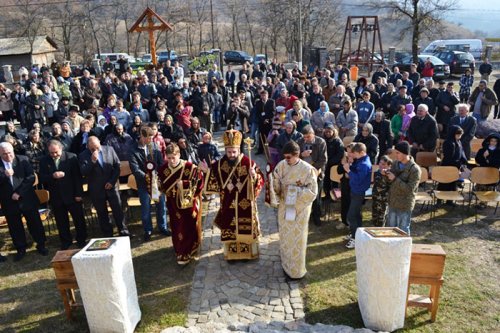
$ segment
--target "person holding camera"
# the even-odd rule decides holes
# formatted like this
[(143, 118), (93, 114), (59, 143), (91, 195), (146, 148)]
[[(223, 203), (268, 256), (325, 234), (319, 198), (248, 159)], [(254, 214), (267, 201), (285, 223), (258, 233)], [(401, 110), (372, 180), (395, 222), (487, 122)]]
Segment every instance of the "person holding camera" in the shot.
[(0, 115), (3, 115), (4, 120), (7, 121), (11, 121), (13, 118), (13, 106), (14, 108), (13, 102), (11, 98), (11, 95), (12, 91), (4, 86), (3, 84), (0, 84)]

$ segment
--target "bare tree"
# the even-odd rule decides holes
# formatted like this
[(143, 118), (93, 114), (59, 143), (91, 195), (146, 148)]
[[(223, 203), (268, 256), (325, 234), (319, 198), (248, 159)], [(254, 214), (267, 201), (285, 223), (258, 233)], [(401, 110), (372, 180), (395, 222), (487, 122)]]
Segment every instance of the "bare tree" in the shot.
[(30, 48), (30, 54), (34, 53), (33, 52), (34, 43), (44, 23), (45, 9), (46, 9), (45, 4), (36, 4), (29, 0), (18, 0), (17, 3), (19, 10), (11, 16), (16, 25), (20, 28), (21, 36), (27, 37)]
[(56, 34), (55, 40), (62, 42), (64, 50), (64, 59), (71, 60), (71, 53), (72, 47), (76, 45), (74, 38), (74, 33), (78, 31), (78, 27), (83, 24), (82, 21), (82, 16), (81, 5), (73, 3), (71, 0), (67, 0), (63, 3), (53, 6), (50, 12), (50, 17), (54, 24), (51, 26), (55, 28), (60, 28), (60, 34)]
[(441, 21), (443, 14), (457, 7), (457, 0), (369, 0), (365, 3), (368, 8), (379, 10), (384, 10), (389, 12), (391, 18), (398, 20), (402, 26), (402, 32), (405, 33), (411, 32), (412, 40), (411, 39), (413, 60), (418, 62), (418, 50), (419, 42), (423, 34), (431, 33), (434, 31), (439, 31), (444, 27)]

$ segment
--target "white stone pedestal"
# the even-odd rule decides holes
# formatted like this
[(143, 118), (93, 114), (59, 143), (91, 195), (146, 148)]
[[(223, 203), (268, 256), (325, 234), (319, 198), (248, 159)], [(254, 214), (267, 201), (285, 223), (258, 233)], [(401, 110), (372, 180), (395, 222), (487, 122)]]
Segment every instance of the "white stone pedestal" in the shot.
[(362, 228), (358, 228), (356, 235), (356, 248), (355, 246), (357, 273), (358, 302), (365, 327), (377, 331), (386, 331), (390, 332), (404, 327), (406, 300), (412, 245), (412, 237), (389, 237), (385, 238), (373, 237)]
[(91, 240), (88, 245), (71, 259), (79, 287), (90, 331), (94, 333), (132, 333), (141, 318), (141, 312), (139, 306), (130, 246), (130, 241), (128, 237), (119, 237), (115, 243), (108, 250), (92, 251), (85, 251), (95, 239)]

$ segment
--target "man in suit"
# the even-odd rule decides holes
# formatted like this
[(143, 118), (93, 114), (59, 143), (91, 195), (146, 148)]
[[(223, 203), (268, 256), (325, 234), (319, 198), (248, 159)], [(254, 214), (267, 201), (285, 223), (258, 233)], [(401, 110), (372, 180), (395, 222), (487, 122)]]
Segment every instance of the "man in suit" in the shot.
[(2, 209), (7, 221), (10, 234), (17, 252), (14, 261), (19, 261), (25, 256), (27, 245), (26, 237), (21, 216), (25, 216), (29, 231), (36, 244), (37, 251), (44, 256), (48, 255), (48, 251), (45, 245), (46, 240), (44, 228), (38, 212), (39, 201), (33, 186), (35, 179), (34, 171), (27, 157), (23, 156), (16, 156), (11, 144), (3, 141), (0, 145), (0, 155), (1, 159), (0, 168), (0, 202)]
[[(151, 201), (152, 197), (148, 190), (148, 185), (146, 179), (147, 172), (146, 168), (146, 164), (150, 164), (157, 171), (163, 164), (163, 159), (161, 153), (156, 145), (152, 142), (153, 132), (151, 128), (147, 126), (143, 126), (140, 130), (139, 142), (131, 152), (129, 159), (130, 168), (136, 180), (137, 189), (141, 205), (141, 218), (144, 230), (144, 241), (150, 241), (153, 229), (151, 215)], [(157, 223), (160, 232), (167, 236), (171, 235), (167, 228), (166, 205), (165, 196), (162, 192), (156, 205)]]
[(72, 245), (73, 239), (71, 234), (68, 213), (71, 214), (72, 219), (75, 226), (77, 244), (79, 248), (85, 247), (87, 234), (82, 202), (83, 191), (82, 186), (82, 177), (80, 172), (77, 155), (63, 151), (63, 144), (57, 140), (51, 140), (48, 144), (48, 151), (50, 156), (44, 156), (40, 162), (40, 182), (45, 185), (50, 194), (50, 203), (52, 207), (58, 230), (61, 243), (61, 249), (66, 250)]
[(107, 202), (111, 208), (114, 220), (119, 231), (120, 236), (131, 236), (126, 226), (117, 182), (120, 174), (120, 161), (113, 148), (108, 146), (101, 146), (99, 139), (92, 135), (88, 140), (87, 149), (82, 152), (79, 156), (80, 168), (82, 175), (87, 178), (88, 186), (88, 190), (92, 203), (96, 210), (101, 231), (104, 237), (113, 237), (113, 227), (110, 221), (107, 206)]
[(451, 118), (448, 126), (456, 125), (460, 126), (463, 130), (463, 134), (460, 140), (462, 144), (463, 149), (467, 159), (470, 159), (471, 151), (471, 141), (474, 137), (476, 132), (477, 124), (477, 119), (469, 115), (469, 104), (460, 104), (457, 106), (458, 110), (458, 115)]
[(275, 101), (269, 98), (268, 93), (264, 88), (260, 92), (260, 99), (256, 101), (255, 108), (255, 114), (257, 118), (257, 121), (260, 134), (259, 135), (259, 144), (257, 154), (263, 154), (264, 145), (262, 144), (267, 142), (267, 137), (272, 128), (272, 120), (276, 111)]
[[(318, 136), (316, 136), (312, 126), (308, 125), (302, 129), (303, 138), (298, 139), (297, 143), (300, 148), (300, 158), (312, 165), (317, 171), (318, 190), (323, 188), (323, 181), (327, 160), (327, 146), (325, 140)], [(314, 224), (318, 226), (321, 225), (320, 216), (321, 218), (321, 207), (320, 202), (321, 194), (321, 190), (319, 190), (316, 198), (313, 203), (313, 209), (311, 215)]]

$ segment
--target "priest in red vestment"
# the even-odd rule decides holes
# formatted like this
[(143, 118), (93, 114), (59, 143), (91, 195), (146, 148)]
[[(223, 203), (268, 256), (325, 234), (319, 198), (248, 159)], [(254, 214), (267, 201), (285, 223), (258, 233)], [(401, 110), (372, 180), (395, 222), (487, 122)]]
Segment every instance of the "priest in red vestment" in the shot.
[(224, 255), (226, 260), (253, 259), (258, 257), (258, 250), (259, 222), (256, 202), (264, 183), (264, 176), (255, 163), (248, 157), (241, 153), (240, 148), (243, 138), (242, 133), (236, 130), (229, 130), (224, 133), (225, 156), (209, 166), (203, 161), (200, 166), (202, 170), (207, 172), (205, 188), (206, 192), (220, 194), (220, 208), (213, 223), (221, 230), (221, 239), (224, 244)]
[(203, 179), (201, 170), (195, 164), (180, 159), (180, 148), (175, 144), (171, 144), (166, 147), (166, 151), (167, 162), (159, 170), (158, 174), (160, 185), (159, 184), (160, 191), (164, 193), (166, 197), (166, 204), (169, 216), (169, 220), (172, 233), (172, 241), (178, 264), (183, 265), (189, 263), (193, 256), (197, 255), (200, 246), (202, 233), (201, 226), (202, 209), (201, 200), (201, 192), (203, 188)]

